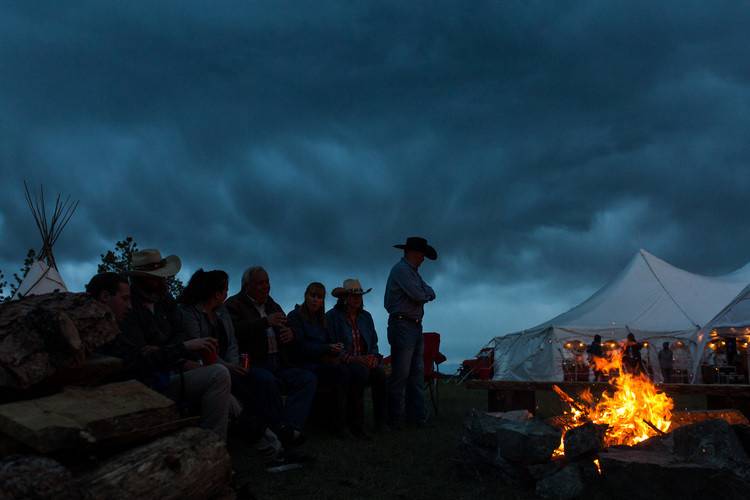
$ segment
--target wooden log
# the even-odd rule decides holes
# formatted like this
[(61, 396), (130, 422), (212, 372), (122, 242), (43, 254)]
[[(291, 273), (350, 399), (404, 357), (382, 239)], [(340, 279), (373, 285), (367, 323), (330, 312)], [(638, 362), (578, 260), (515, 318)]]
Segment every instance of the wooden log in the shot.
[(231, 479), (231, 460), (223, 441), (213, 432), (196, 428), (189, 428), (111, 458), (96, 469), (79, 477), (77, 483), (91, 500), (150, 499), (179, 499), (192, 500), (212, 498), (224, 495)]
[(113, 340), (119, 331), (114, 315), (109, 308), (83, 293), (54, 293), (27, 297), (20, 300), (0, 304), (0, 389), (25, 389), (44, 380), (60, 368), (80, 365), (83, 360), (97, 348)]
[(165, 433), (174, 429), (164, 425), (179, 420), (179, 415), (174, 402), (137, 381), (128, 381), (92, 388), (68, 388), (61, 393), (43, 398), (0, 405), (0, 432), (9, 436), (40, 453), (48, 453), (77, 448), (81, 446), (92, 448), (112, 442), (122, 444), (151, 435), (155, 432)]
[(0, 461), (0, 498), (9, 500), (44, 499), (77, 500), (82, 497), (70, 471), (54, 460), (45, 457), (31, 456), (14, 456)]

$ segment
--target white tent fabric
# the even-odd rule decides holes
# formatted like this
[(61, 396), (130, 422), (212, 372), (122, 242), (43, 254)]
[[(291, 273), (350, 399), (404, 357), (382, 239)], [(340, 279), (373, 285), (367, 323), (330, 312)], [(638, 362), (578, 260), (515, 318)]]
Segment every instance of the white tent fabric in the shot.
[(30, 295), (40, 295), (57, 291), (62, 292), (67, 290), (65, 283), (57, 270), (41, 260), (37, 260), (31, 266), (28, 273), (19, 286), (12, 298), (15, 300)]
[[(694, 368), (692, 360), (699, 359), (702, 348), (697, 339), (698, 332), (739, 295), (750, 281), (750, 265), (721, 277), (707, 277), (687, 272), (671, 265), (641, 249), (616, 278), (578, 306), (534, 328), (495, 338), (495, 364), (494, 379), (499, 380), (525, 380), (552, 381), (564, 379), (562, 366), (564, 343), (575, 339), (589, 344), (597, 333), (604, 340), (623, 340), (629, 333), (633, 333), (639, 341), (650, 341), (646, 353), (651, 366), (658, 366), (657, 354), (662, 342), (682, 340), (689, 352), (675, 353), (677, 365), (683, 364), (685, 368)], [(653, 370), (658, 381), (661, 377), (660, 370)]]

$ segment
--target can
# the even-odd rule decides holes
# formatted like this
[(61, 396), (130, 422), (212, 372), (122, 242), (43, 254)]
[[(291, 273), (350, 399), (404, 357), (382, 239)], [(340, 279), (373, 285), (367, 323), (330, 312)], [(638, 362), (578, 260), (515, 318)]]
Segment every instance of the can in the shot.
[(218, 359), (218, 356), (216, 351), (211, 351), (205, 352), (205, 350), (202, 354), (203, 362), (204, 365), (210, 365), (216, 363)]
[(250, 365), (249, 355), (247, 353), (244, 353), (240, 354), (240, 363), (243, 369), (248, 369)]

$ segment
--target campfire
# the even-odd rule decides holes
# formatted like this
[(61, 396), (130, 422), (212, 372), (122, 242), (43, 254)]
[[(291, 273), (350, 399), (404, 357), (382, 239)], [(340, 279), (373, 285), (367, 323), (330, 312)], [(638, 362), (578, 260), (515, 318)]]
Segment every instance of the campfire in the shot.
[(645, 374), (633, 374), (624, 372), (622, 364), (622, 353), (614, 353), (611, 360), (595, 357), (597, 371), (611, 374), (610, 385), (615, 389), (612, 394), (604, 393), (597, 402), (588, 388), (577, 398), (566, 393), (557, 386), (552, 387), (557, 395), (570, 407), (558, 421), (563, 433), (559, 448), (555, 451), (554, 456), (564, 456), (564, 438), (567, 431), (588, 422), (605, 426), (604, 441), (605, 446), (624, 445), (632, 446), (657, 435), (662, 435), (669, 431), (674, 404), (671, 398), (658, 390)]

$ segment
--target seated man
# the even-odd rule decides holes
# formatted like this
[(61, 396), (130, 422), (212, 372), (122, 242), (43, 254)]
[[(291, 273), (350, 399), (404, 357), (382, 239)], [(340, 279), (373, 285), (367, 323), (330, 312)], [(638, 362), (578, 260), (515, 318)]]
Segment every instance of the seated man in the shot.
[(115, 340), (109, 352), (122, 358), (130, 375), (175, 400), (180, 404), (200, 408), (201, 426), (212, 430), (226, 441), (230, 401), (231, 379), (227, 368), (219, 364), (204, 366), (197, 359), (200, 353), (214, 353), (217, 348), (216, 339), (202, 338), (184, 341), (178, 329), (179, 321), (175, 301), (168, 295), (166, 279), (176, 274), (182, 265), (177, 255), (162, 259), (159, 250), (140, 250), (133, 254), (130, 275), (131, 279), (132, 309), (120, 324), (121, 333)]
[(280, 399), (277, 394), (261, 390), (256, 391), (256, 396), (267, 401), (257, 401), (254, 407), (265, 410), (264, 421), (269, 422), (279, 422), (277, 433), (286, 447), (302, 443), (302, 430), (309, 414), (316, 389), (317, 379), (312, 372), (293, 366), (290, 358), (295, 348), (294, 334), (286, 325), (287, 319), (281, 308), (270, 296), (270, 281), (267, 273), (262, 267), (251, 267), (243, 274), (240, 292), (227, 300), (226, 307), (231, 316), (240, 352), (249, 354), (251, 369), (249, 375), (257, 387), (278, 387), (282, 384), (287, 393), (286, 404), (281, 408), (277, 403)]
[(106, 272), (95, 275), (86, 286), (86, 292), (95, 299), (109, 307), (112, 311), (116, 321), (121, 322), (130, 310), (131, 306), (130, 286), (127, 277), (121, 274), (112, 272)]

